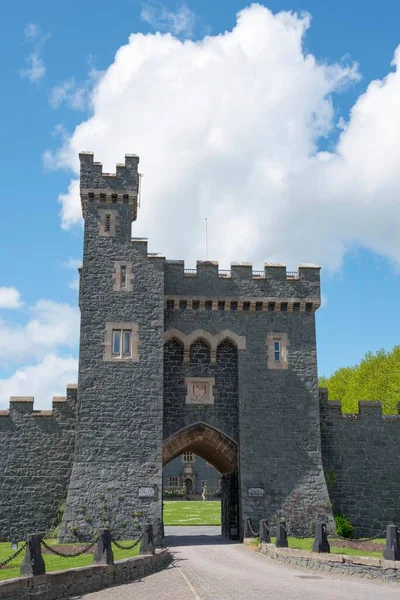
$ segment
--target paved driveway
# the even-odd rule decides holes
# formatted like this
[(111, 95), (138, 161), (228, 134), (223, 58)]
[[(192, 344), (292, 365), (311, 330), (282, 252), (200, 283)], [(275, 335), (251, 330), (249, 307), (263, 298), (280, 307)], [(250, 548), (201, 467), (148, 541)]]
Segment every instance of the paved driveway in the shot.
[(331, 575), (310, 570), (288, 567), (269, 559), (239, 544), (227, 542), (219, 534), (219, 528), (188, 527), (166, 528), (168, 545), (175, 559), (174, 564), (165, 570), (135, 582), (82, 596), (86, 600), (145, 600), (149, 599), (162, 600), (259, 600), (263, 598), (277, 600), (400, 600), (400, 588), (399, 584), (370, 581), (366, 579)]

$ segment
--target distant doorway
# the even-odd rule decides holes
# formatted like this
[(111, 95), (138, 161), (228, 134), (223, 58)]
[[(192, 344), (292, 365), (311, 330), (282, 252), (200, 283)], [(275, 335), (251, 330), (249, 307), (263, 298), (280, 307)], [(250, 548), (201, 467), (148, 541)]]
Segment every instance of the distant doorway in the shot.
[(191, 479), (189, 478), (187, 478), (184, 483), (185, 483), (186, 495), (191, 495), (193, 491), (193, 483)]

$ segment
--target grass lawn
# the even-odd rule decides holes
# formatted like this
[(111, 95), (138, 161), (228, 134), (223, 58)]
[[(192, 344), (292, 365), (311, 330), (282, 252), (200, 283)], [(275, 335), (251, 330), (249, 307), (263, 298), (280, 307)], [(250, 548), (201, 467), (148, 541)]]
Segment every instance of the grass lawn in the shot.
[(221, 501), (164, 501), (163, 506), (164, 506), (163, 515), (164, 525), (221, 525)]
[[(52, 554), (43, 554), (47, 572), (55, 571), (86, 566), (93, 564), (93, 554), (87, 554), (74, 558), (62, 558)], [(17, 558), (5, 567), (0, 568), (0, 581), (12, 578), (19, 577), (19, 572), (20, 566), (23, 561), (25, 554), (25, 549)], [(139, 545), (132, 550), (124, 551), (120, 550), (113, 545), (114, 560), (119, 560), (139, 555)], [(11, 542), (0, 542), (0, 563), (8, 557), (16, 551), (11, 551)], [(57, 544), (57, 540), (46, 540), (47, 543), (52, 546)], [(129, 544), (131, 541), (121, 541), (122, 544)], [(71, 546), (77, 546), (77, 544), (71, 544)], [(83, 547), (88, 544), (82, 544)]]
[[(382, 558), (382, 551), (367, 551), (350, 548), (339, 547), (340, 540), (329, 540), (330, 546), (331, 554), (343, 554), (357, 556), (368, 556)], [(289, 537), (288, 542), (289, 548), (311, 551), (314, 540), (314, 538), (297, 538)], [(385, 543), (385, 539), (378, 539), (374, 542), (383, 544)], [(251, 545), (258, 546), (258, 540)], [(275, 544), (275, 538), (271, 538), (271, 542)], [(334, 543), (338, 545), (333, 546)]]

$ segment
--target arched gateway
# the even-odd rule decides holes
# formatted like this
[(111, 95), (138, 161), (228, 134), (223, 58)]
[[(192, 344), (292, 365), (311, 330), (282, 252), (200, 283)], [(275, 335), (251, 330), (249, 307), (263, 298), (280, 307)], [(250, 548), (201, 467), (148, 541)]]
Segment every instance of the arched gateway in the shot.
[(82, 209), (85, 222), (83, 264), (80, 280), (81, 325), (77, 417), (74, 458), (61, 534), (63, 540), (74, 540), (74, 531), (89, 539), (97, 528), (109, 523), (115, 535), (127, 538), (133, 533), (137, 517), (153, 521), (162, 517), (162, 464), (186, 450), (203, 456), (223, 473), (223, 534), (234, 538), (241, 537), (240, 517), (277, 519), (283, 513), (293, 530), (307, 534), (317, 518), (331, 522), (331, 510), (321, 462), (315, 335), (315, 311), (320, 305), (319, 269), (303, 265), (296, 274), (286, 272), (285, 266), (267, 264), (262, 272), (254, 272), (248, 263), (233, 263), (230, 271), (219, 271), (217, 262), (199, 261), (196, 269), (185, 269), (183, 261), (168, 261), (162, 255), (147, 253), (147, 240), (131, 238), (131, 223), (137, 218), (138, 157), (130, 154), (114, 175), (104, 174), (91, 153), (82, 153), (80, 178)]

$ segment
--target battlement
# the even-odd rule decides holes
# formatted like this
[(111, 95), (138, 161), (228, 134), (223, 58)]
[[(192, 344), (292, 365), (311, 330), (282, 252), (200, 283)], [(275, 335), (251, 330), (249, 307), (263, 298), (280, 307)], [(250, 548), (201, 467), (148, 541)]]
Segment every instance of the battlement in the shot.
[(265, 263), (263, 271), (254, 271), (251, 263), (232, 262), (230, 270), (220, 270), (218, 262), (214, 261), (197, 261), (195, 269), (186, 269), (184, 261), (178, 260), (165, 260), (165, 293), (166, 297), (194, 296), (204, 298), (222, 299), (227, 297), (248, 301), (259, 299), (278, 302), (283, 299), (295, 304), (300, 302), (313, 304), (314, 310), (320, 306), (320, 267), (313, 265), (299, 265), (297, 272), (288, 272), (284, 264)]
[(372, 401), (358, 400), (358, 412), (354, 413), (347, 413), (343, 411), (342, 400), (328, 400), (328, 388), (319, 388), (319, 396), (321, 409), (329, 418), (329, 415), (341, 416), (345, 421), (356, 421), (362, 419), (363, 416), (369, 416), (374, 414), (381, 417), (383, 421), (400, 421), (400, 401), (397, 406), (397, 413), (391, 414), (383, 414), (383, 406), (381, 401)]
[(139, 187), (139, 178), (138, 169), (139, 157), (136, 155), (125, 155), (125, 164), (116, 164), (116, 173), (103, 173), (102, 163), (94, 162), (94, 154), (90, 152), (82, 152), (79, 154), (80, 162), (80, 190), (83, 216), (85, 217), (85, 209), (88, 203), (92, 202), (108, 204), (128, 204), (132, 206), (132, 220), (136, 220), (137, 214)]
[(54, 396), (52, 399), (52, 410), (34, 410), (34, 397), (28, 396), (11, 396), (9, 402), (9, 409), (0, 410), (0, 417), (11, 417), (16, 414), (30, 415), (33, 417), (45, 417), (58, 418), (62, 414), (66, 413), (70, 414), (71, 409), (75, 410), (75, 408), (77, 397), (77, 384), (68, 384), (67, 389), (66, 396)]

